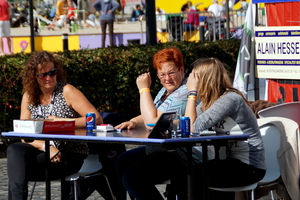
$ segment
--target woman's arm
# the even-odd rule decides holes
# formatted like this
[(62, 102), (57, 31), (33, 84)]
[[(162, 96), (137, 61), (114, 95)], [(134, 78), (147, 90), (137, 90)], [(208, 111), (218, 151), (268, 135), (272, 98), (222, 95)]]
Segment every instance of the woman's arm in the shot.
[(101, 5), (100, 1), (96, 1), (93, 5), (93, 7), (94, 7), (96, 11), (101, 11)]
[(29, 110), (28, 107), (29, 103), (28, 102), (29, 96), (27, 92), (26, 91), (23, 95), (21, 103), (21, 110), (20, 119), (30, 119), (30, 115), (31, 115)]
[[(192, 133), (194, 131), (194, 127), (193, 125), (195, 121), (197, 116), (196, 109), (196, 96), (191, 95), (191, 96), (188, 97), (188, 99), (185, 112), (185, 116), (186, 116), (190, 118), (190, 127)], [(193, 71), (192, 71), (189, 76), (187, 84), (186, 84), (189, 91), (197, 91), (200, 82), (200, 78), (199, 74), (198, 74)]]
[[(150, 73), (144, 73), (138, 77), (136, 81), (140, 94), (140, 106), (141, 114), (143, 118), (145, 124), (151, 123), (155, 123), (162, 113), (162, 112), (157, 110), (153, 102), (153, 100), (150, 91), (151, 82), (151, 78)], [(144, 90), (145, 88), (149, 88), (149, 90)]]
[(83, 117), (77, 118), (75, 118), (75, 127), (78, 128), (84, 128), (86, 125), (86, 113), (90, 113), (92, 112), (96, 114), (96, 124), (100, 124), (104, 123), (99, 113), (96, 109), (88, 100), (84, 95), (83, 93), (73, 86), (68, 84), (63, 89), (63, 94), (68, 105), (81, 115)]
[(153, 102), (153, 100), (150, 91), (151, 81), (151, 77), (149, 73), (144, 73), (138, 77), (136, 81), (140, 94), (140, 105), (141, 115), (131, 119), (130, 121), (124, 122), (119, 125), (118, 124), (115, 128), (119, 129), (123, 129), (126, 128), (131, 129), (137, 127), (145, 127), (145, 124), (150, 123), (155, 123), (159, 117), (162, 113), (162, 112), (157, 110)]
[(113, 1), (112, 4), (113, 8), (112, 6), (112, 9), (110, 9), (113, 13), (117, 8), (118, 10), (119, 4), (119, 3), (115, 1)]
[(194, 19), (193, 18), (193, 14), (189, 14), (191, 13), (187, 14), (187, 18), (185, 22), (185, 23), (189, 24), (193, 24)]
[[(29, 110), (28, 109), (28, 105), (29, 105), (28, 101), (28, 97), (29, 97), (27, 92), (26, 91), (23, 95), (21, 103), (21, 110), (20, 119), (28, 119), (32, 118), (29, 116), (31, 115)], [(44, 151), (45, 146), (45, 142), (40, 140), (34, 140), (33, 142), (27, 143), (29, 144), (41, 151)], [(53, 146), (50, 146), (50, 156), (53, 157), (59, 150)], [(58, 163), (60, 160), (60, 154), (58, 154), (55, 158), (50, 161), (53, 162), (57, 162), (55, 161), (56, 159)], [(20, 141), (24, 142), (26, 141), (22, 140)]]
[(127, 128), (128, 129), (132, 129), (138, 127), (145, 127), (145, 126), (142, 115), (138, 115), (140, 116), (135, 117), (128, 121), (122, 123), (114, 127), (117, 129), (123, 129)]

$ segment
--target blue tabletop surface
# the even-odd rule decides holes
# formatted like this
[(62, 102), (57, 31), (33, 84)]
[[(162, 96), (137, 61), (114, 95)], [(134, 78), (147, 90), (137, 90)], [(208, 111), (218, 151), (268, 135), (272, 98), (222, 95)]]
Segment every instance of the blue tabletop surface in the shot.
[(67, 140), (75, 141), (80, 140), (78, 141), (103, 142), (129, 143), (152, 144), (159, 144), (182, 143), (191, 143), (208, 141), (219, 140), (232, 140), (236, 139), (241, 140), (246, 139), (250, 136), (245, 134), (223, 135), (194, 136), (179, 138), (171, 138), (161, 139), (151, 138), (147, 138), (149, 133), (146, 129), (140, 129), (124, 130), (121, 132), (89, 132), (83, 129), (79, 130), (72, 132), (67, 132), (45, 133), (40, 133), (32, 134), (34, 133), (11, 132), (2, 132), (2, 136), (10, 138), (29, 139), (52, 140), (60, 140), (69, 141)]

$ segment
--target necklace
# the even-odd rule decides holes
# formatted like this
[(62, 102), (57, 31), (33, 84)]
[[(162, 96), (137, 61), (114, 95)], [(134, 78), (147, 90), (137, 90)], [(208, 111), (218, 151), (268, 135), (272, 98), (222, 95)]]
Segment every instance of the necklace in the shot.
[[(49, 115), (50, 115), (53, 109), (54, 103), (55, 91), (54, 89), (50, 103), (48, 114)], [(39, 104), (38, 106), (38, 110), (39, 114), (38, 112), (39, 117), (45, 118), (44, 117), (42, 113), (42, 111), (41, 104)]]

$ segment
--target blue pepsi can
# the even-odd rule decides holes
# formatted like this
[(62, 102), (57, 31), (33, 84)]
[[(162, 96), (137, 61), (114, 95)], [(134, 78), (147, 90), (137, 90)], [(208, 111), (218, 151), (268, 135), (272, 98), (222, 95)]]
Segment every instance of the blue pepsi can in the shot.
[(180, 121), (181, 133), (182, 137), (185, 137), (190, 135), (190, 118), (188, 117), (184, 117), (186, 116), (182, 117), (181, 116)]
[(96, 114), (94, 113), (87, 113), (86, 116), (86, 130), (91, 131), (94, 129), (96, 129)]

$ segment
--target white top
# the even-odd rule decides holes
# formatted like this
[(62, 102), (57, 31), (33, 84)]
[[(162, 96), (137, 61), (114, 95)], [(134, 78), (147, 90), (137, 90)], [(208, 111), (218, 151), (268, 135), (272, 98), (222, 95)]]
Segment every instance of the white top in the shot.
[(166, 20), (165, 11), (161, 9), (159, 10), (161, 10), (160, 14), (157, 10), (156, 13), (156, 20), (159, 21), (165, 21)]
[(219, 17), (220, 16), (220, 12), (224, 11), (225, 10), (224, 7), (218, 4), (213, 4), (209, 6), (208, 11), (209, 11), (213, 13), (215, 17)]
[(67, 17), (67, 15), (60, 15), (59, 19), (56, 23), (56, 26), (60, 26), (63, 27)]

